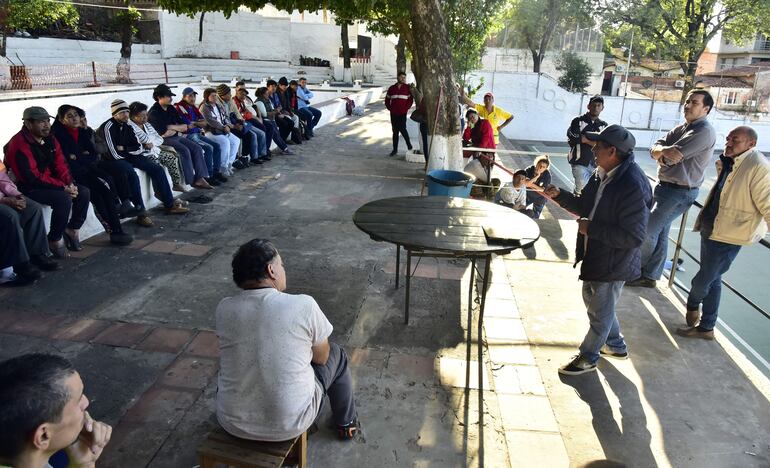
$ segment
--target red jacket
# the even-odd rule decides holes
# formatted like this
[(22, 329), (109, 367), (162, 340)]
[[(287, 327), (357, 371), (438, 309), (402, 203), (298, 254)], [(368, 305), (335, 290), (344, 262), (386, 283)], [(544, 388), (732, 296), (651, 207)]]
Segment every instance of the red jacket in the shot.
[(413, 104), (413, 99), (409, 85), (405, 84), (396, 83), (388, 89), (385, 99), (385, 107), (394, 115), (406, 115)]
[(69, 169), (58, 141), (51, 135), (45, 139), (43, 145), (38, 144), (26, 127), (11, 138), (4, 148), (5, 162), (10, 168), (16, 177), (19, 188), (23, 191), (38, 189), (62, 189), (73, 182)]
[(470, 141), (473, 146), (474, 147), (495, 149), (496, 147), (494, 140), (494, 133), (491, 124), (487, 119), (479, 118), (477, 123), (472, 129), (469, 125), (465, 128), (462, 139), (465, 141)]

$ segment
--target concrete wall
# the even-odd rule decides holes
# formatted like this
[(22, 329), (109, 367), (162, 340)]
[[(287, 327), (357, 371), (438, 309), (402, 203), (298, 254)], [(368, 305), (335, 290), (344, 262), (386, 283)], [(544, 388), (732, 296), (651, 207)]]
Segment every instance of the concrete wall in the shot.
[[(51, 38), (27, 38), (7, 37), (7, 57), (18, 65), (20, 61), (27, 65), (36, 65), (82, 63), (92, 61), (108, 63), (117, 63), (120, 58), (120, 42), (87, 41)], [(160, 45), (154, 44), (132, 44), (132, 57), (134, 61), (146, 59), (159, 58)]]
[[(476, 96), (477, 101), (487, 91), (494, 92), (496, 104), (515, 115), (515, 120), (502, 131), (508, 138), (535, 141), (566, 142), (566, 131), (572, 118), (585, 112), (589, 96), (566, 92), (551, 78), (533, 73), (495, 73), (494, 80), (491, 72), (475, 72), (471, 80), (485, 79), (485, 85)], [(606, 106), (601, 118), (610, 123), (617, 123), (627, 127), (634, 133), (639, 147), (647, 148), (668, 130), (684, 120), (677, 102), (654, 102), (650, 100), (626, 99), (624, 104), (622, 97), (604, 96)], [(717, 133), (717, 148), (722, 149), (726, 134), (737, 125), (751, 125), (759, 134), (759, 148), (763, 151), (770, 151), (770, 123), (738, 120), (717, 111), (712, 111), (709, 118)]]
[(337, 56), (340, 45), (340, 29), (337, 25), (318, 23), (292, 23), (288, 17), (282, 18), (266, 17), (246, 11), (240, 11), (227, 18), (220, 13), (209, 12), (204, 15), (203, 42), (198, 42), (200, 14), (194, 17), (180, 16), (164, 11), (160, 18), (163, 58), (185, 56), (196, 57), (231, 58), (230, 51), (238, 51), (241, 59), (288, 61), (298, 64), (300, 55), (321, 58), (332, 61)]

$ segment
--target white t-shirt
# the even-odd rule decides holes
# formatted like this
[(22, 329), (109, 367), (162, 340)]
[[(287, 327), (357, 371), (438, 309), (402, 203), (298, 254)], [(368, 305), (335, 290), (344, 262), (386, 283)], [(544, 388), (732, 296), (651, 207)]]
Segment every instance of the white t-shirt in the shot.
[(327, 340), (333, 328), (313, 298), (306, 295), (289, 295), (272, 288), (244, 290), (239, 296), (222, 299), (216, 310), (216, 327), (219, 338), (220, 356), (217, 401), (217, 417), (223, 428), (232, 435), (248, 439), (268, 441), (284, 441), (300, 435), (312, 424), (320, 407), (324, 391), (311, 366), (312, 347)]
[(503, 184), (500, 190), (500, 197), (504, 202), (515, 206), (520, 205), (526, 205), (526, 185), (522, 186), (521, 188), (517, 188), (513, 186), (512, 182), (507, 182)]

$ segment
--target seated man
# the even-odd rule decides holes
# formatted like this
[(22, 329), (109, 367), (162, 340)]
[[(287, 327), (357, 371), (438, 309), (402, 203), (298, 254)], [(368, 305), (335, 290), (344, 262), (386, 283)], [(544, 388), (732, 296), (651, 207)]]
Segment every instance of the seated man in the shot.
[(242, 140), (242, 149), (244, 160), (241, 165), (248, 167), (250, 163), (257, 165), (263, 164), (262, 157), (267, 156), (266, 136), (265, 132), (255, 127), (244, 119), (232, 97), (232, 90), (227, 84), (219, 84), (216, 89), (217, 94), (233, 126), (232, 132)]
[(58, 264), (47, 257), (48, 250), (44, 223), (41, 206), (35, 202), (24, 197), (9, 178), (4, 165), (0, 161), (0, 270), (12, 266), (17, 278), (3, 284), (10, 286), (19, 286), (31, 283), (40, 278), (40, 273), (32, 266), (30, 262), (42, 269), (51, 271), (58, 269)]
[(339, 438), (350, 439), (359, 431), (347, 355), (341, 347), (328, 341), (333, 328), (311, 296), (286, 294), (286, 276), (282, 260), (276, 249), (268, 240), (254, 239), (239, 247), (232, 261), (233, 280), (244, 291), (236, 296), (223, 299), (216, 309), (216, 326), (220, 349), (220, 367), (217, 398), (217, 417), (223, 428), (235, 437), (265, 441), (283, 441), (299, 436), (311, 426), (319, 413), (324, 395), (328, 395)]
[(236, 94), (232, 100), (243, 119), (254, 127), (265, 133), (265, 155), (260, 157), (259, 160), (268, 161), (272, 159), (270, 147), (273, 141), (273, 136), (274, 128), (266, 126), (258, 110), (255, 110), (254, 103), (250, 98), (244, 82), (240, 81), (236, 84)]
[(323, 113), (310, 105), (310, 101), (314, 96), (313, 92), (308, 89), (307, 84), (307, 79), (303, 77), (298, 79), (298, 84), (296, 91), (298, 110), (298, 115), (307, 122), (307, 132), (309, 137), (314, 137), (314, 129), (318, 124)]
[(93, 420), (86, 410), (90, 402), (83, 392), (84, 386), (80, 376), (69, 361), (59, 356), (43, 354), (26, 354), (0, 363), (0, 465), (21, 468), (39, 468), (50, 467), (48, 460), (57, 452), (65, 450), (69, 467), (94, 467), (104, 448), (110, 440), (112, 429), (109, 425)]
[(496, 202), (512, 208), (518, 211), (524, 211), (526, 204), (527, 191), (526, 184), (526, 170), (517, 170), (514, 174), (511, 182), (506, 182), (497, 193), (495, 197)]

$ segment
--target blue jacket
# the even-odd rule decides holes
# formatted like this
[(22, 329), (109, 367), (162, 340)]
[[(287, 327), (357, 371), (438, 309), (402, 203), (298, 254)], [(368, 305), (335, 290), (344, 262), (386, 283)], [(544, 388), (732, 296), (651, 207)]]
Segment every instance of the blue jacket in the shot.
[[(652, 193), (649, 182), (642, 170), (635, 162), (632, 154), (618, 167), (612, 178), (606, 185), (588, 229), (588, 242), (586, 251), (584, 236), (578, 232), (575, 265), (582, 261), (580, 279), (587, 281), (630, 281), (638, 278), (641, 274), (641, 246), (645, 238), (649, 214), (652, 204)], [(561, 206), (584, 218), (588, 218), (593, 208), (600, 182), (595, 172), (579, 197), (563, 189), (556, 200)]]

